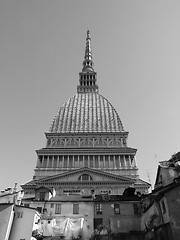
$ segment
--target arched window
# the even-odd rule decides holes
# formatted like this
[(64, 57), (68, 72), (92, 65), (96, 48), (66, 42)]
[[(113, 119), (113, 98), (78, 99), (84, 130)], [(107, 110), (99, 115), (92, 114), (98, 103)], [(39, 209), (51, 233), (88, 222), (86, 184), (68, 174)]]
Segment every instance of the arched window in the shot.
[(81, 181), (92, 181), (92, 177), (90, 175), (86, 174), (82, 174), (79, 178), (78, 180)]

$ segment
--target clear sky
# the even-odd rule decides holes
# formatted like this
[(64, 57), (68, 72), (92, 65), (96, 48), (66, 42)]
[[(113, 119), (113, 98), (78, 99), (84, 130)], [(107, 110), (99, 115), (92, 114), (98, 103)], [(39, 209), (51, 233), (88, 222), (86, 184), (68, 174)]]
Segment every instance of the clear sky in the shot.
[(141, 178), (148, 181), (148, 172), (153, 185), (159, 161), (168, 160), (173, 153), (180, 151), (180, 23), (180, 0), (154, 0), (150, 1), (138, 0), (78, 0), (74, 1), (66, 0), (23, 0), (1, 0), (0, 5), (0, 122), (0, 156), (1, 160), (0, 171), (0, 190), (9, 187), (13, 187), (16, 181), (19, 185), (32, 179), (37, 157), (35, 150), (45, 147), (46, 141), (44, 133), (48, 131), (53, 118), (61, 105), (76, 93), (76, 87), (78, 83), (78, 75), (82, 68), (85, 46), (86, 30), (90, 29), (92, 41), (92, 50), (95, 69), (98, 75), (98, 82), (100, 93), (109, 100), (118, 112), (124, 126), (125, 130), (129, 132), (128, 146), (138, 149), (136, 158)]

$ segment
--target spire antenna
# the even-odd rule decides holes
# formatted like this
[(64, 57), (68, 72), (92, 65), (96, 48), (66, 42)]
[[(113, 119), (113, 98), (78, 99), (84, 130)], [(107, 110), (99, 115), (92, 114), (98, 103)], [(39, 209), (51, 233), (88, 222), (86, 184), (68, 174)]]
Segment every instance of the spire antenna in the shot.
[(92, 60), (91, 41), (90, 32), (88, 28), (87, 33), (86, 42), (84, 59), (83, 63), (83, 67), (81, 72), (79, 74), (79, 84), (77, 87), (77, 92), (80, 93), (88, 93), (93, 92), (98, 93), (98, 86), (96, 82), (97, 82), (97, 74), (94, 70), (93, 66), (94, 64)]
[(82, 72), (94, 72), (93, 66), (94, 64), (92, 60), (91, 42), (90, 32), (88, 28), (87, 33), (86, 42), (85, 53), (84, 57), (83, 66)]

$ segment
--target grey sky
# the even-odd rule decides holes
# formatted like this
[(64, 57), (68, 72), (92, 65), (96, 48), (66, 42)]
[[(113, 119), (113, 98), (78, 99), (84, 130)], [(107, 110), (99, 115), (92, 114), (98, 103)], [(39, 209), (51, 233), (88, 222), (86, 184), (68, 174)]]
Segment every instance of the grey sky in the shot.
[(40, 0), (36, 1), (0, 0), (0, 102), (1, 120), (0, 129), (1, 135), (0, 140), (1, 152), (0, 189), (13, 186), (15, 181), (21, 185), (32, 178), (37, 156), (35, 150), (44, 147), (46, 143), (44, 133), (48, 131), (54, 116), (62, 104), (76, 93), (76, 87), (78, 83), (78, 74), (81, 70), (84, 55), (86, 32), (89, 27), (91, 33), (94, 67), (98, 74), (98, 83), (101, 94), (109, 100), (118, 112), (126, 131), (129, 131), (128, 146), (138, 149), (136, 159), (138, 164), (140, 176), (143, 180), (148, 180), (147, 171), (153, 183), (159, 161), (169, 159), (172, 154), (180, 150), (180, 93), (180, 1), (166, 0), (147, 1), (141, 0), (122, 1), (118, 0), (94, 0), (89, 1), (83, 0), (70, 1)]

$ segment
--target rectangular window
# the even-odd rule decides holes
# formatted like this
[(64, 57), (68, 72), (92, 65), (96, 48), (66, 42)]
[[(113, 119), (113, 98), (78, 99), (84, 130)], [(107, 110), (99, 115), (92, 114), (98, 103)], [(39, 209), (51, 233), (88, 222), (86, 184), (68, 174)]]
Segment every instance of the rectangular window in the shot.
[(91, 154), (89, 158), (90, 158), (90, 167), (93, 167), (93, 156)]
[(54, 204), (51, 204), (51, 208), (54, 208)]
[(88, 156), (86, 154), (84, 157), (85, 165), (85, 167), (88, 167)]
[(120, 166), (119, 161), (119, 156), (117, 154), (115, 157), (115, 163), (117, 168), (121, 167)]
[(166, 213), (166, 208), (164, 200), (161, 201), (162, 210), (163, 214)]
[(139, 207), (137, 203), (135, 203), (133, 204), (134, 212), (135, 215), (139, 215), (140, 214), (139, 209)]
[(40, 199), (38, 200), (43, 201), (45, 200), (45, 192), (40, 192)]
[(101, 194), (111, 194), (111, 190), (101, 190)]
[(61, 214), (61, 204), (56, 204), (55, 207), (55, 214)]
[(103, 225), (103, 219), (101, 218), (94, 218), (94, 229), (98, 229), (99, 227)]
[(119, 203), (115, 203), (114, 206), (114, 214), (120, 214), (120, 204)]
[(73, 214), (79, 214), (79, 204), (73, 204)]
[(63, 195), (78, 195), (82, 193), (81, 189), (64, 189), (63, 191)]
[(31, 205), (29, 204), (24, 204), (24, 207), (29, 207)]
[(43, 210), (43, 213), (46, 213), (47, 211), (47, 209), (45, 207)]
[(37, 211), (40, 213), (42, 213), (42, 207), (37, 207)]
[(22, 218), (23, 216), (23, 212), (17, 212), (17, 218)]
[(96, 214), (102, 214), (102, 204), (98, 203), (97, 205), (96, 203)]
[(95, 162), (95, 168), (99, 168), (98, 160), (98, 156), (94, 156)]

